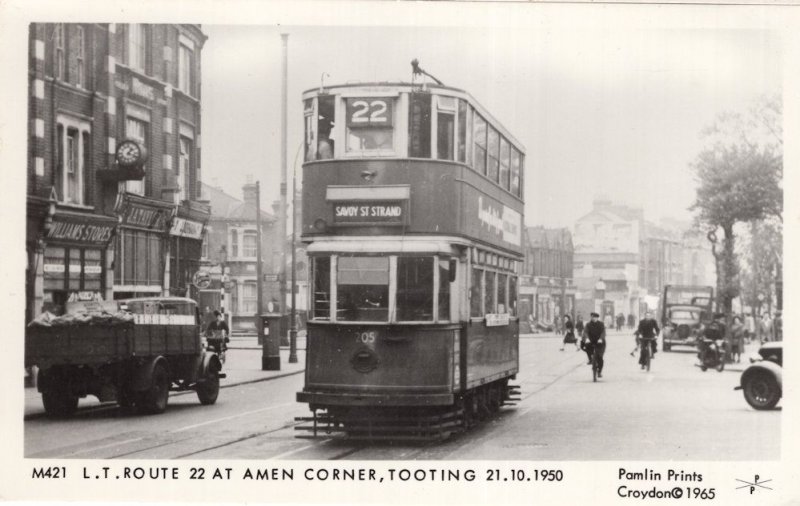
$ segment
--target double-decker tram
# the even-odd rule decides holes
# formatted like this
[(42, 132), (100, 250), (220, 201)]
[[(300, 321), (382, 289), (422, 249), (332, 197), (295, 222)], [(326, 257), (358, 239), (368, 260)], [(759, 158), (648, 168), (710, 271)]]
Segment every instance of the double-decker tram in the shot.
[(518, 280), (522, 259), (523, 196), (522, 189), (524, 150), (520, 143), (466, 91), (442, 85), (421, 86), (414, 83), (342, 84), (304, 92), (305, 158), (303, 166), (302, 235), (310, 260), (308, 332), (304, 389), (296, 396), (314, 412), (298, 429), (313, 431), (313, 435), (335, 431), (360, 439), (440, 439), (462, 430), (514, 400), (515, 387), (508, 384), (519, 370)]

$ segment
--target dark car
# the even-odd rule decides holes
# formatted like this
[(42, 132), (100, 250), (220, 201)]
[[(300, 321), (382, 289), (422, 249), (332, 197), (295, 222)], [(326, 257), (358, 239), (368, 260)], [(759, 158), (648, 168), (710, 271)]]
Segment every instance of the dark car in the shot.
[(673, 345), (695, 346), (702, 340), (703, 328), (703, 323), (707, 316), (706, 312), (701, 308), (697, 306), (687, 305), (677, 305), (669, 308), (666, 312), (664, 324), (664, 328), (662, 332), (663, 340), (663, 350), (668, 352)]
[(758, 352), (760, 359), (751, 359), (753, 363), (742, 373), (739, 386), (734, 389), (743, 390), (745, 399), (750, 406), (758, 410), (766, 410), (774, 408), (782, 397), (782, 342), (770, 342), (762, 346)]

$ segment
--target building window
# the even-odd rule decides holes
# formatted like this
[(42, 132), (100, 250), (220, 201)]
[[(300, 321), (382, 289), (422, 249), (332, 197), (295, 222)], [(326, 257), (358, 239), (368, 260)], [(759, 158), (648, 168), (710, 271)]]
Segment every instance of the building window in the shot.
[(239, 247), (238, 234), (238, 230), (234, 229), (230, 231), (230, 244), (231, 258), (239, 258)]
[[(130, 117), (126, 118), (126, 137), (137, 141), (147, 148), (148, 145), (148, 136), (149, 124), (141, 119)], [(133, 193), (139, 195), (145, 195), (145, 179), (138, 180), (126, 181), (126, 192)], [(147, 173), (146, 167), (144, 172)]]
[(181, 135), (179, 143), (179, 155), (178, 166), (177, 183), (179, 187), (179, 197), (180, 201), (189, 200), (189, 176), (191, 164), (192, 140)]
[(242, 256), (249, 258), (255, 258), (257, 254), (257, 235), (256, 231), (244, 231), (242, 238)]
[(245, 281), (242, 286), (241, 312), (244, 314), (255, 314), (257, 311), (257, 281)]
[(455, 98), (438, 96), (437, 99), (437, 158), (444, 160), (454, 160), (455, 123), (456, 103)]
[(59, 116), (57, 126), (58, 146), (55, 190), (61, 202), (82, 205), (87, 202), (84, 188), (86, 176), (85, 172), (88, 167), (89, 152), (87, 153), (90, 143), (90, 127), (87, 122), (79, 121), (63, 116)]
[(143, 24), (132, 24), (129, 26), (128, 49), (128, 65), (132, 68), (145, 73), (148, 54), (148, 34), (147, 26)]
[(76, 35), (75, 40), (76, 44), (75, 51), (75, 84), (80, 87), (85, 87), (86, 83), (85, 82), (85, 34), (83, 26), (76, 26)]
[(54, 59), (54, 78), (63, 80), (65, 77), (65, 45), (64, 24), (55, 24), (53, 37), (55, 50)]
[(193, 85), (194, 73), (193, 68), (194, 64), (193, 57), (193, 47), (181, 42), (179, 47), (178, 64), (178, 88), (183, 92), (189, 95), (193, 95)]

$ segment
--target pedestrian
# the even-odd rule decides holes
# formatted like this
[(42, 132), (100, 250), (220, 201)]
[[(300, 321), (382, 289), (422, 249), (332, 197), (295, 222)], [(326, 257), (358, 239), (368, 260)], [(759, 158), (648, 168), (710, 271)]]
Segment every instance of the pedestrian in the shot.
[(768, 311), (762, 316), (759, 328), (759, 337), (761, 344), (768, 342), (773, 340), (773, 323)]
[(782, 310), (777, 310), (776, 313), (775, 318), (773, 322), (773, 336), (775, 341), (782, 341), (783, 324), (782, 317)]
[(629, 313), (627, 320), (627, 322), (629, 330), (632, 330), (636, 324), (635, 316), (631, 313)]
[(733, 317), (731, 327), (727, 337), (731, 358), (731, 362), (740, 363), (742, 353), (744, 349), (746, 329), (742, 322), (740, 317), (737, 315)]
[(616, 329), (618, 332), (621, 331), (625, 323), (625, 317), (623, 313), (619, 313), (617, 316), (616, 321)]
[(561, 335), (562, 331), (561, 324), (561, 322), (556, 314), (553, 318), (553, 327), (554, 331), (557, 335)]
[(582, 334), (581, 347), (587, 353), (588, 359), (587, 365), (592, 365), (592, 358), (594, 350), (598, 349), (598, 363), (597, 365), (598, 377), (602, 377), (602, 373), (604, 362), (603, 357), (606, 345), (606, 335), (604, 323), (600, 321), (598, 313), (592, 312), (590, 315), (591, 319), (586, 325)]
[(560, 351), (563, 351), (566, 344), (575, 344), (576, 350), (580, 349), (574, 332), (574, 325), (569, 315), (565, 314), (563, 318), (564, 333), (564, 337)]
[(745, 338), (748, 345), (751, 340), (755, 338), (755, 332), (756, 328), (755, 324), (755, 320), (752, 313), (748, 313), (745, 317), (744, 325), (745, 327)]
[(581, 314), (578, 314), (577, 319), (575, 324), (575, 328), (577, 335), (578, 336), (582, 336), (584, 329), (584, 323), (583, 318)]
[(605, 329), (612, 329), (613, 327), (613, 318), (611, 313), (610, 312), (605, 314), (604, 321), (603, 321)]

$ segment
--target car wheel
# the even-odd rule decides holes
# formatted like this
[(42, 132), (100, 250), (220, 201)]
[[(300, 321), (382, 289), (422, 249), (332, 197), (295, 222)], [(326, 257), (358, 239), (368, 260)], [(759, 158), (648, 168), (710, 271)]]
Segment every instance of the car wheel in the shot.
[(773, 376), (764, 372), (750, 374), (743, 385), (743, 391), (745, 399), (750, 406), (757, 410), (766, 410), (774, 408), (780, 399), (781, 393), (777, 382)]

